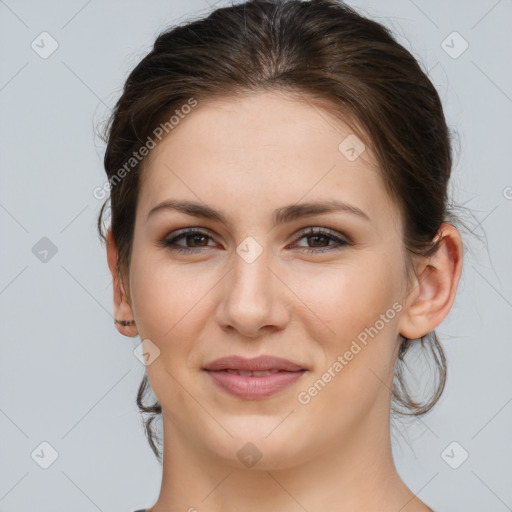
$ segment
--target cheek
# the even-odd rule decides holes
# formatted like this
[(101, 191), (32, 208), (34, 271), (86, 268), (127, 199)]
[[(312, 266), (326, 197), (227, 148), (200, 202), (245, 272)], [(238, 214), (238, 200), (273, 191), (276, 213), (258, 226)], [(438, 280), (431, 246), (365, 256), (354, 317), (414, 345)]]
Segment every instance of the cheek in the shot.
[(162, 259), (134, 253), (132, 261), (132, 270), (130, 277), (132, 285), (131, 289), (134, 311), (141, 336), (152, 339), (163, 347), (174, 338), (193, 335), (193, 330), (183, 333), (186, 325), (188, 330), (194, 327), (190, 319), (196, 317), (207, 302), (206, 291), (214, 285), (213, 277), (210, 284), (208, 277), (198, 278), (197, 271), (192, 266), (171, 266)]
[(190, 389), (194, 385), (188, 380), (194, 378), (197, 361), (193, 359), (195, 342), (201, 335), (204, 324), (202, 320), (210, 317), (204, 308), (208, 308), (208, 297), (204, 295), (215, 283), (191, 277), (192, 266), (188, 269), (180, 268), (176, 266), (172, 268), (164, 262), (138, 256), (134, 254), (132, 259), (131, 288), (134, 314), (136, 318), (141, 341), (149, 339), (156, 347), (153, 352), (159, 355), (145, 368), (153, 391), (161, 404), (173, 404), (169, 413), (186, 408), (190, 406), (185, 389)]
[[(376, 257), (347, 263), (343, 265), (327, 266), (313, 274), (304, 269), (299, 269), (287, 278), (293, 283), (293, 290), (298, 298), (297, 302), (305, 305), (309, 311), (308, 317), (318, 322), (319, 326), (312, 335), (319, 343), (331, 345), (333, 349), (341, 350), (362, 332), (379, 320), (381, 314), (385, 314), (399, 297), (399, 270)], [(388, 331), (396, 312), (391, 308), (384, 330)], [(382, 327), (380, 321), (378, 327)]]
[(381, 392), (386, 392), (386, 386), (391, 385), (400, 309), (400, 267), (392, 265), (392, 260), (374, 256), (344, 267), (331, 268), (315, 276), (313, 287), (310, 278), (297, 274), (296, 281), (301, 281), (302, 299), (322, 321), (320, 329), (310, 331), (311, 338), (322, 347), (323, 357), (310, 381), (303, 388), (313, 385), (312, 394), (318, 393), (313, 400), (319, 414), (331, 414), (328, 410), (333, 403), (349, 409), (352, 414), (363, 413)]

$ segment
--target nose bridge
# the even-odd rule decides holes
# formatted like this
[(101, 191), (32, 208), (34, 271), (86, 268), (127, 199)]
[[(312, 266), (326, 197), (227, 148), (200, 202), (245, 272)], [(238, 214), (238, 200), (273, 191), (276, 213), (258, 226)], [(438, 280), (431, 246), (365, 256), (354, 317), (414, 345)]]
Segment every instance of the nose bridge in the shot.
[(239, 305), (241, 309), (247, 313), (262, 314), (267, 310), (271, 292), (271, 282), (272, 275), (268, 267), (270, 260), (270, 254), (268, 249), (264, 249), (253, 237), (248, 237), (238, 245), (236, 249), (236, 253), (233, 257), (233, 270), (231, 278), (231, 287), (230, 298), (233, 303)]
[(232, 256), (231, 263), (232, 267), (225, 285), (219, 322), (225, 326), (231, 326), (248, 336), (256, 336), (259, 329), (265, 326), (272, 325), (281, 327), (285, 317), (283, 313), (283, 306), (280, 302), (279, 293), (276, 278), (270, 268), (272, 257), (270, 249), (266, 248), (252, 237), (247, 237), (237, 246), (236, 251)]

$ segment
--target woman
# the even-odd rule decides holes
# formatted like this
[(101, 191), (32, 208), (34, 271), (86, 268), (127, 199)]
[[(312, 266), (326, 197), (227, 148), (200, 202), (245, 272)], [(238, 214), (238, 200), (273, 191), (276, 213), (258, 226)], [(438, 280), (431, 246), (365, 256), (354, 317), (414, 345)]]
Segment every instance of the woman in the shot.
[[(447, 187), (451, 170), (451, 142), (438, 93), (410, 53), (395, 41), (387, 29), (335, 0), (281, 1), (255, 0), (216, 10), (207, 17), (169, 30), (158, 36), (153, 49), (130, 74), (108, 125), (105, 167), (110, 185), (111, 225), (104, 236), (114, 287), (114, 309), (118, 331), (129, 337), (139, 336), (147, 372), (137, 398), (141, 411), (153, 413), (146, 426), (149, 442), (160, 459), (150, 422), (161, 413), (163, 428), (163, 472), (160, 495), (150, 511), (347, 511), (420, 512), (432, 510), (409, 489), (397, 473), (391, 451), (389, 424), (392, 411), (420, 416), (432, 408), (443, 391), (446, 372), (444, 355), (434, 330), (451, 310), (462, 268), (463, 244), (448, 206)], [(435, 358), (439, 372), (435, 394), (420, 404), (410, 399), (400, 367), (408, 348), (418, 343)], [(149, 406), (142, 403), (149, 383), (158, 401)]]

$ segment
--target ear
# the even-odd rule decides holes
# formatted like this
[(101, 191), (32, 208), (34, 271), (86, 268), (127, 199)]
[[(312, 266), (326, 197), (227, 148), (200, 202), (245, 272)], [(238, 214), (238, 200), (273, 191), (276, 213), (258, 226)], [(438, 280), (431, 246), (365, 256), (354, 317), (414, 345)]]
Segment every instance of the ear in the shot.
[(448, 223), (443, 223), (438, 232), (439, 247), (436, 253), (426, 259), (422, 263), (407, 297), (405, 306), (399, 322), (399, 333), (408, 339), (417, 339), (424, 336), (436, 328), (442, 322), (449, 312), (455, 299), (457, 287), (462, 270), (463, 248), (460, 234), (454, 226)]
[[(134, 320), (133, 312), (124, 286), (117, 270), (118, 258), (118, 250), (112, 234), (112, 230), (110, 226), (106, 235), (107, 255), (108, 265), (112, 274), (113, 282), (114, 317), (119, 320)], [(133, 337), (138, 335), (138, 331), (136, 325), (126, 326), (116, 323), (115, 325), (120, 333), (129, 337)]]

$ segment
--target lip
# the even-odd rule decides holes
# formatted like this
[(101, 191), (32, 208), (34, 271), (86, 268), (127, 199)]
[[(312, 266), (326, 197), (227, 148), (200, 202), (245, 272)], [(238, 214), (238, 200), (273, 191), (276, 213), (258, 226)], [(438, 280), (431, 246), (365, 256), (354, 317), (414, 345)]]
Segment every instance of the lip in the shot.
[(276, 373), (265, 376), (251, 376), (247, 377), (236, 374), (229, 373), (225, 370), (219, 370), (215, 371), (206, 371), (220, 388), (234, 396), (247, 400), (254, 400), (266, 398), (275, 394), (297, 381), (307, 371), (305, 370), (292, 372), (288, 371), (279, 371)]
[(242, 356), (235, 355), (217, 359), (205, 366), (204, 369), (210, 371), (230, 369), (245, 371), (250, 371), (279, 370), (291, 372), (301, 371), (307, 369), (302, 366), (289, 360), (269, 355), (263, 355), (253, 358), (246, 358)]
[[(239, 356), (231, 356), (218, 359), (207, 365), (204, 369), (219, 388), (234, 396), (247, 400), (264, 399), (277, 393), (296, 382), (308, 370), (290, 360), (265, 355), (250, 359)], [(275, 373), (263, 376), (245, 376), (230, 372), (226, 370), (238, 370), (243, 372), (271, 370)]]

